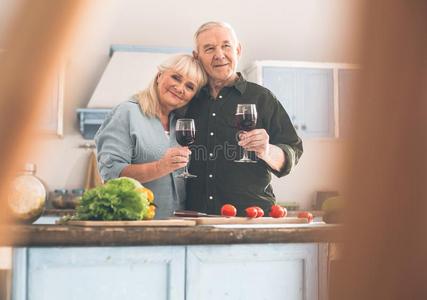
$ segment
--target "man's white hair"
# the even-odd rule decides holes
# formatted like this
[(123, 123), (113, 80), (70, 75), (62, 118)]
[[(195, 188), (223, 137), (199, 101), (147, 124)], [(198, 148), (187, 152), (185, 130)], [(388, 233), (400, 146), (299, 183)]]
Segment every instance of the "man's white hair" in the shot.
[(231, 25), (225, 22), (215, 21), (211, 21), (205, 23), (200, 26), (194, 35), (194, 45), (195, 49), (193, 50), (197, 51), (198, 49), (197, 40), (199, 35), (203, 32), (211, 29), (216, 27), (220, 27), (228, 29), (230, 32), (232, 37), (236, 43), (237, 45), (239, 42), (237, 36), (234, 29), (233, 29)]

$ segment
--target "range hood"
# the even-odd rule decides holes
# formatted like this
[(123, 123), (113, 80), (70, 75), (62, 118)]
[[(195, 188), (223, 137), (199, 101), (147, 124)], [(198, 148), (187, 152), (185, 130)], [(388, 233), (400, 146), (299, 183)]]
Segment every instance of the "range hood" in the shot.
[(79, 122), (79, 129), (85, 139), (93, 139), (96, 132), (106, 117), (113, 107), (129, 99), (139, 91), (147, 86), (157, 72), (157, 66), (173, 54), (180, 53), (191, 53), (191, 48), (148, 47), (135, 45), (112, 45), (110, 53), (110, 59), (92, 95), (86, 108), (77, 109), (77, 114)]

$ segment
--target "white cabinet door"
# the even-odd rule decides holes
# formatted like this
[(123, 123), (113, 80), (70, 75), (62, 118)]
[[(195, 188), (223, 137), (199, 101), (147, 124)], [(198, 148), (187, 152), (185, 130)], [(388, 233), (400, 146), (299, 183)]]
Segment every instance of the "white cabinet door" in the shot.
[(277, 300), (315, 300), (319, 299), (318, 294), (318, 244), (252, 244), (250, 245), (188, 246), (187, 253), (186, 292), (188, 300), (211, 300), (225, 299), (236, 300), (240, 299), (245, 300)]
[(293, 124), (297, 126), (298, 129), (297, 121), (298, 109), (298, 100), (297, 102), (298, 94), (298, 68), (269, 67), (262, 67), (262, 85), (267, 88), (276, 96), (283, 106), (287, 112)]
[(256, 65), (256, 67), (249, 70), (248, 78), (257, 78), (256, 82), (268, 88), (278, 99), (284, 107), (299, 135), (303, 137), (322, 138), (335, 138), (334, 92), (334, 83), (333, 68), (329, 67), (290, 67), (271, 64), (265, 64), (261, 63)]
[(13, 295), (13, 300), (50, 300), (117, 299), (121, 300), (144, 299), (156, 300), (177, 299), (185, 299), (185, 246), (145, 246), (143, 247), (102, 247), (30, 248), (19, 248), (14, 250)]
[(47, 247), (15, 248), (13, 262), (13, 282), (12, 299), (17, 300), (59, 299), (64, 300), (78, 300), (117, 299), (121, 300), (144, 299), (156, 300), (171, 299), (207, 300), (211, 299), (250, 300), (274, 300), (278, 299), (295, 300), (325, 300), (327, 283), (326, 272), (327, 252), (321, 250), (328, 248), (321, 244), (247, 244), (243, 245), (160, 246), (110, 247)]
[(335, 135), (334, 102), (333, 89), (333, 69), (309, 68), (303, 68), (298, 73), (298, 96), (296, 101), (298, 102), (298, 121), (301, 134), (306, 137), (328, 137), (333, 138)]

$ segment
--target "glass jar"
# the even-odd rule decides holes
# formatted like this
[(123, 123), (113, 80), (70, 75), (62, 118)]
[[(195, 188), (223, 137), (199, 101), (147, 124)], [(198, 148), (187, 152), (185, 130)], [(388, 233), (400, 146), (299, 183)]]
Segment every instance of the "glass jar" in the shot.
[(68, 196), (68, 191), (65, 189), (55, 189), (53, 193), (50, 194), (50, 201), (53, 207), (59, 209), (63, 209), (67, 207), (66, 203)]
[(84, 189), (74, 189), (71, 191), (71, 195), (69, 198), (67, 202), (67, 208), (75, 209), (78, 205), (84, 192)]
[(44, 211), (46, 199), (46, 188), (40, 179), (36, 175), (36, 165), (32, 163), (27, 163), (14, 179), (11, 184), (8, 196), (8, 205), (12, 215), (18, 222), (31, 223), (38, 219)]

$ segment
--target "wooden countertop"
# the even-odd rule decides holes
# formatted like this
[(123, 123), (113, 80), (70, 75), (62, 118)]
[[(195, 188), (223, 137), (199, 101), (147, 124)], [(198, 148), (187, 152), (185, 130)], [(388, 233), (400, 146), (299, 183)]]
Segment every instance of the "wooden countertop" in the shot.
[[(45, 209), (44, 214), (46, 216), (57, 216), (72, 215), (76, 212), (75, 211), (74, 209), (63, 209), (47, 208), (49, 209)], [(323, 216), (323, 212), (319, 210), (306, 210), (312, 213), (314, 217), (319, 217)], [(300, 212), (304, 210), (288, 210), (288, 216), (297, 216), (299, 212)]]
[(275, 228), (220, 228), (212, 226), (177, 227), (93, 227), (89, 226), (85, 227), (57, 225), (26, 225), (0, 226), (0, 237), (9, 236), (13, 236), (13, 241), (0, 240), (0, 246), (120, 246), (143, 245), (179, 245), (224, 244), (271, 243), (303, 243), (336, 242), (342, 241), (341, 234), (341, 226), (324, 224), (303, 225)]

